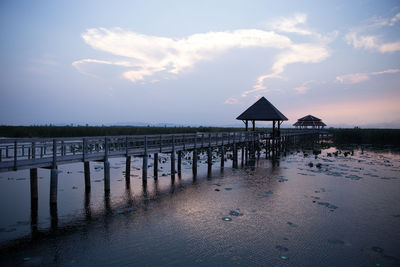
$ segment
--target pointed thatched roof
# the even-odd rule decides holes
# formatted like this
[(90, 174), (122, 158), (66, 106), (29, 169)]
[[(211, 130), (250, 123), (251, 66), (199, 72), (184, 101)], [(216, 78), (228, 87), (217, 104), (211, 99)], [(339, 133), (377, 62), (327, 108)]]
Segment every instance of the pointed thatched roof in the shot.
[(240, 115), (236, 118), (239, 120), (255, 120), (262, 121), (283, 120), (289, 120), (264, 97), (262, 97), (245, 111)]
[(308, 115), (299, 119), (298, 120), (293, 126), (322, 126), (322, 127), (326, 126), (326, 124), (322, 122), (322, 120), (318, 118), (311, 115)]
[(300, 121), (320, 121), (322, 120), (318, 118), (311, 115), (306, 115), (308, 116), (303, 117), (297, 120)]

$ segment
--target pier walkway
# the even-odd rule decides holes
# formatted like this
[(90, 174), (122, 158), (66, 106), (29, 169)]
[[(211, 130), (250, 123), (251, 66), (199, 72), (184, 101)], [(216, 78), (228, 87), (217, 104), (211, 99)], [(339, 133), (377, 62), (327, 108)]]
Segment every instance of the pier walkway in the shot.
[[(34, 200), (38, 198), (37, 178), (37, 168), (46, 168), (51, 169), (50, 188), (50, 204), (57, 204), (58, 165), (80, 162), (84, 163), (85, 190), (90, 192), (90, 161), (99, 161), (104, 162), (104, 192), (110, 192), (110, 164), (108, 159), (114, 157), (126, 157), (126, 168), (125, 172), (126, 182), (129, 183), (131, 167), (131, 156), (138, 156), (143, 158), (142, 177), (143, 184), (147, 182), (148, 159), (150, 154), (154, 154), (153, 159), (153, 178), (158, 179), (158, 153), (169, 153), (171, 158), (171, 178), (181, 171), (182, 151), (192, 151), (192, 165), (193, 175), (197, 176), (197, 169), (198, 151), (206, 151), (209, 174), (211, 173), (212, 163), (212, 150), (217, 149), (221, 160), (221, 167), (224, 167), (226, 148), (232, 153), (233, 168), (238, 168), (238, 153), (240, 149), (242, 162), (254, 157), (255, 152), (265, 148), (266, 154), (273, 153), (282, 145), (301, 136), (327, 134), (319, 130), (303, 130), (301, 131), (283, 131), (278, 138), (271, 133), (250, 131), (242, 132), (227, 132), (180, 134), (146, 135), (89, 137), (57, 138), (8, 138), (0, 139), (0, 172), (15, 171), (23, 169), (30, 169), (31, 199)], [(177, 165), (175, 160), (177, 155)]]

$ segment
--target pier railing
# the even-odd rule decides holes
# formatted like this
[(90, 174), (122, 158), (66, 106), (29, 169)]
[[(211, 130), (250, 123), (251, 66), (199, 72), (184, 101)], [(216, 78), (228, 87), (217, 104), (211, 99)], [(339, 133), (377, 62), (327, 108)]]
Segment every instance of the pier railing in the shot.
[[(220, 132), (214, 133), (174, 134), (150, 135), (108, 136), (84, 137), (58, 138), (10, 138), (0, 139), (0, 172), (31, 168), (46, 167), (50, 168), (59, 164), (78, 162), (95, 161), (101, 161), (110, 157), (141, 156), (153, 153), (170, 153), (175, 151), (199, 149), (247, 142), (265, 140), (273, 137), (271, 132)], [(286, 131), (281, 133), (279, 138), (290, 136), (316, 133), (319, 131)]]
[(198, 148), (197, 149), (243, 142), (258, 139), (261, 137), (260, 133), (250, 132), (225, 132), (221, 133), (170, 134), (156, 135), (107, 136), (99, 137), (55, 138), (22, 138), (0, 139), (0, 172), (21, 169), (36, 167), (50, 167), (53, 165), (76, 162), (95, 161), (110, 157), (137, 156), (153, 153), (170, 153), (174, 151), (184, 150)]

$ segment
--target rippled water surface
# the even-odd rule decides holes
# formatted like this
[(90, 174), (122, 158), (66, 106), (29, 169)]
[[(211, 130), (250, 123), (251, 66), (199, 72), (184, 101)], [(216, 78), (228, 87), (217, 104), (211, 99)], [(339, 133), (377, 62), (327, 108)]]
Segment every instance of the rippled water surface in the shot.
[[(295, 151), (282, 155), (276, 160), (261, 158), (255, 163), (256, 167), (242, 167), (233, 170), (231, 160), (225, 161), (225, 168), (221, 171), (218, 157), (214, 163), (211, 177), (207, 177), (207, 167), (201, 159), (197, 179), (193, 179), (189, 157), (183, 161), (181, 178), (177, 174), (175, 180), (171, 180), (169, 169), (170, 163), (167, 156), (161, 158), (160, 175), (157, 182), (150, 177), (145, 188), (141, 181), (141, 158), (133, 158), (130, 187), (126, 184), (124, 176), (125, 159), (111, 159), (111, 195), (104, 195), (102, 163), (91, 163), (91, 194), (85, 194), (82, 163), (59, 166), (58, 209), (50, 213), (49, 202), (49, 170), (39, 169), (39, 201), (37, 224), (32, 225), (29, 186), (29, 171), (0, 173), (0, 262), (4, 265), (21, 265), (36, 266), (42, 265), (81, 266), (131, 265), (146, 266), (173, 265), (241, 265), (279, 266), (400, 266), (400, 155), (386, 151), (354, 151), (354, 154), (341, 152), (335, 153), (337, 149), (326, 149), (316, 157), (309, 151)], [(153, 173), (150, 166), (148, 173)]]

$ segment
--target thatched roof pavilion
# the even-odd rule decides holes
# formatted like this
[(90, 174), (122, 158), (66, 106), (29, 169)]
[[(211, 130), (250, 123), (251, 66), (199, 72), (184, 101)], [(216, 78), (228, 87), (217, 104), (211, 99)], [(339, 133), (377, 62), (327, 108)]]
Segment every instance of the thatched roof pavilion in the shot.
[(318, 129), (322, 128), (327, 125), (326, 124), (322, 122), (322, 120), (318, 118), (311, 115), (307, 115), (307, 116), (301, 118), (294, 124), (292, 125), (294, 126), (301, 129), (308, 128), (309, 125), (312, 128), (318, 128)]
[(255, 131), (255, 121), (273, 121), (273, 135), (275, 136), (276, 131), (275, 128), (276, 121), (278, 128), (278, 135), (279, 137), (280, 126), (283, 121), (288, 119), (264, 97), (262, 97), (246, 110), (242, 114), (237, 117), (238, 120), (242, 120), (246, 126), (246, 131), (248, 131), (248, 122), (251, 121), (252, 123), (252, 130)]

